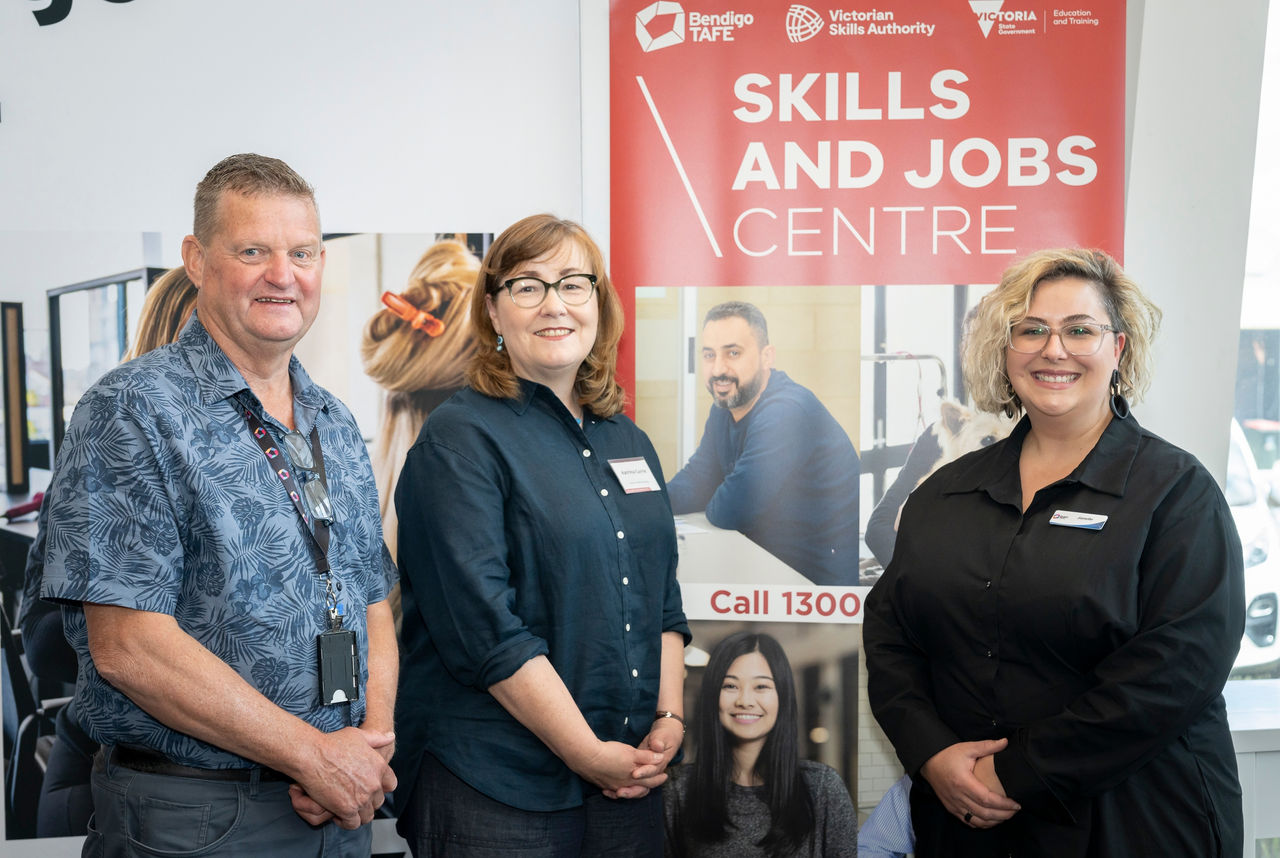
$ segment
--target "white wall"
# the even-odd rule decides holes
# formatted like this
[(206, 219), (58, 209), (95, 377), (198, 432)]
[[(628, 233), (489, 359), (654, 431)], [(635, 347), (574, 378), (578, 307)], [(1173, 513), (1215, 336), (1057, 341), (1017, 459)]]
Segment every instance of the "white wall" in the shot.
[(31, 13), (43, 0), (0, 4), (0, 188), (0, 230), (188, 230), (194, 184), (215, 161), (231, 152), (258, 151), (282, 157), (317, 187), (326, 231), (430, 232), (446, 222), (450, 229), (485, 231), (542, 208), (577, 216), (581, 205), (578, 4), (575, 0), (350, 3), (345, 0), (188, 0), (184, 2), (77, 0), (64, 22), (40, 28)]
[(1156, 370), (1152, 391), (1135, 413), (1146, 426), (1197, 455), (1221, 479), (1225, 473), (1228, 419), (1233, 410), (1235, 370), (1268, 0), (1242, 0), (1209, 6), (1193, 0), (1146, 2), (1141, 17), (1139, 63), (1129, 83), (1134, 88), (1126, 218), (1125, 267), (1164, 311), (1163, 329), (1156, 345)]

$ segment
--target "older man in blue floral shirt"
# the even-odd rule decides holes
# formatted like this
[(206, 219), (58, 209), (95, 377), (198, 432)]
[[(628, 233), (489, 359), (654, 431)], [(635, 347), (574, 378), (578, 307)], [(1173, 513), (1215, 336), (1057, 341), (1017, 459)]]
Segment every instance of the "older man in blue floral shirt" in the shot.
[(311, 187), (279, 160), (240, 154), (215, 165), (197, 189), (194, 234), (183, 241), (184, 264), (199, 290), (196, 313), (175, 344), (158, 349), (107, 374), (84, 395), (71, 421), (48, 495), (48, 537), (43, 596), (64, 603), (64, 627), (80, 658), (77, 707), (86, 730), (103, 745), (93, 776), (95, 813), (85, 854), (158, 854), (202, 850), (200, 854), (369, 855), (369, 821), (396, 779), (389, 769), (397, 660), (391, 613), (385, 600), (395, 573), (382, 539), (376, 489), (361, 435), (348, 409), (310, 379), (291, 352), (316, 316), (325, 253)]

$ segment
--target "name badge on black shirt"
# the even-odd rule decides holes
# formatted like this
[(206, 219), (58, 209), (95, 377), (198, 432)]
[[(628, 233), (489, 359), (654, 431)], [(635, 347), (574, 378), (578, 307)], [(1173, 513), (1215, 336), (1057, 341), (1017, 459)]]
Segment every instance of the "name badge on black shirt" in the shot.
[(1106, 515), (1061, 510), (1057, 510), (1051, 515), (1050, 524), (1055, 525), (1094, 530), (1101, 530), (1108, 519)]

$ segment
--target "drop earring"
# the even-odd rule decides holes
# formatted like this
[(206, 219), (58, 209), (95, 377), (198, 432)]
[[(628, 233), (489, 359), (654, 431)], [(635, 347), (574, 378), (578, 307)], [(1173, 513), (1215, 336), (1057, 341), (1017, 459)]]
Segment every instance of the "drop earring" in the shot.
[(1110, 385), (1110, 408), (1115, 417), (1122, 420), (1126, 419), (1130, 414), (1130, 405), (1120, 391), (1120, 375), (1118, 369), (1114, 369), (1112, 375)]
[(496, 351), (501, 353), (504, 349), (504, 338), (501, 334), (497, 335)]

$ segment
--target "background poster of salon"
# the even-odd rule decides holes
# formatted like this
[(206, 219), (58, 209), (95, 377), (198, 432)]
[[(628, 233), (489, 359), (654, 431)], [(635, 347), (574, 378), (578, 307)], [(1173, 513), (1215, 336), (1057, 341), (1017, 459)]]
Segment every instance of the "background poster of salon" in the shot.
[[(930, 453), (927, 468), (1006, 435), (1011, 424), (970, 410), (959, 373), (959, 332), (964, 316), (1016, 258), (1046, 246), (1095, 246), (1121, 257), (1124, 212), (1125, 8), (1122, 0), (1055, 7), (1018, 0), (953, 0), (816, 5), (760, 0), (612, 0), (610, 8), (610, 271), (633, 321), (619, 359), (638, 422), (657, 446), (667, 480), (689, 483), (691, 455), (758, 469), (763, 478), (735, 483), (735, 497), (712, 497), (704, 511), (678, 511), (681, 584), (696, 638), (686, 657), (690, 713), (713, 645), (738, 628), (766, 631), (782, 642), (795, 677), (801, 754), (836, 768), (864, 816), (902, 771), (866, 705), (860, 641), (861, 604), (892, 550), (898, 506), (917, 478), (894, 485), (913, 444)], [(782, 385), (813, 400), (793, 418), (749, 430), (727, 431), (707, 381), (738, 391), (768, 365), (765, 393)], [(706, 311), (729, 300), (758, 306), (768, 327), (768, 358), (755, 337), (745, 344), (747, 363), (728, 363), (726, 320), (703, 327)], [(823, 563), (795, 546), (821, 549), (839, 542), (844, 563)], [(848, 468), (832, 435), (842, 434), (858, 457)], [(857, 533), (832, 536), (838, 521)], [(787, 521), (800, 508), (808, 520)]]

